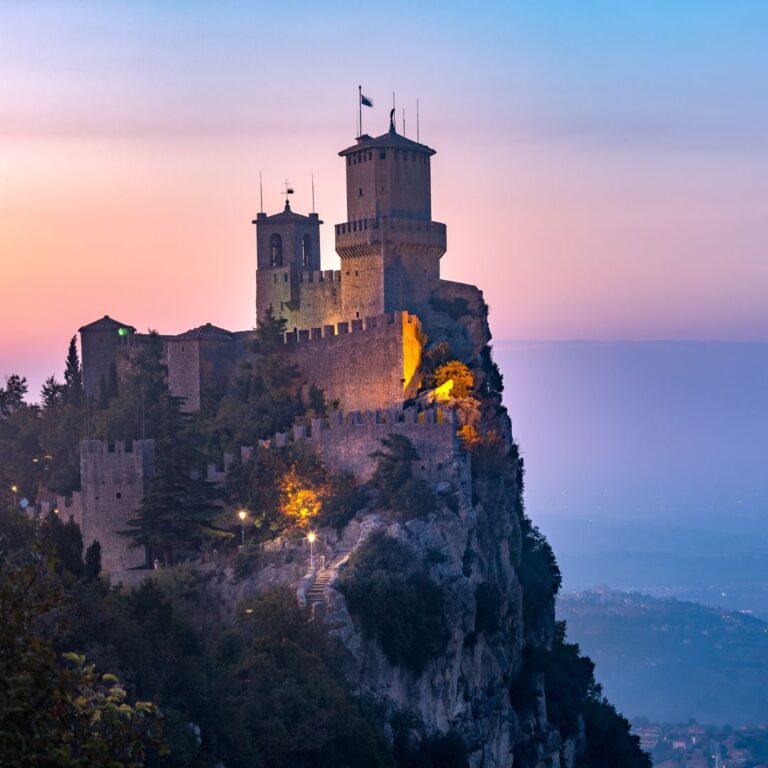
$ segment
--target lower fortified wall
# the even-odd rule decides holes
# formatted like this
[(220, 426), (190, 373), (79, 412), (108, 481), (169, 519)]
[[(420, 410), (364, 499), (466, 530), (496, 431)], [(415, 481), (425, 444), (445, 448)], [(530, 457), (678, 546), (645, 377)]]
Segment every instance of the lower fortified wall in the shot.
[(144, 551), (140, 548), (131, 548), (129, 538), (119, 534), (136, 515), (154, 467), (154, 440), (136, 440), (131, 443), (117, 442), (112, 446), (100, 440), (83, 440), (80, 444), (80, 470), (81, 474), (80, 517), (84, 546), (89, 546), (95, 539), (100, 542), (102, 549), (102, 569), (106, 573), (144, 565)]
[(287, 444), (290, 440), (307, 442), (314, 447), (325, 465), (334, 472), (349, 472), (362, 482), (370, 480), (377, 462), (371, 455), (382, 448), (382, 439), (394, 434), (407, 437), (420, 456), (412, 467), (416, 475), (431, 482), (456, 480), (465, 457), (460, 447), (454, 410), (434, 407), (420, 412), (413, 408), (403, 410), (395, 409), (349, 413), (333, 412), (328, 419), (312, 419), (311, 428), (297, 424), (290, 433), (280, 433), (274, 437), (274, 444), (279, 447)]
[(394, 312), (286, 334), (287, 351), (299, 368), (305, 387), (313, 384), (324, 391), (327, 403), (338, 401), (338, 407), (345, 412), (374, 408), (386, 408), (399, 405), (404, 401), (415, 396), (421, 383), (420, 376), (421, 353), (426, 340), (419, 318), (406, 312)]

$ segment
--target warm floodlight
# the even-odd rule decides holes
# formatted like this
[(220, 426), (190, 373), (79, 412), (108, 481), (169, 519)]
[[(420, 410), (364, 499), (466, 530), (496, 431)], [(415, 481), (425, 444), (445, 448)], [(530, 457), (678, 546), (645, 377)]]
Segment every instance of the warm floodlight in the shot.
[(238, 516), (241, 521), (245, 521), (245, 520), (247, 516), (247, 512), (245, 510), (241, 510), (238, 512)]

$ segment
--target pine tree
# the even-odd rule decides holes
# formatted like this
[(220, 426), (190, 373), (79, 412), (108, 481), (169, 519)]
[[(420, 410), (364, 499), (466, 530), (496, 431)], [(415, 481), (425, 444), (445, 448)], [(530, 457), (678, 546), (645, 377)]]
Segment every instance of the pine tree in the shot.
[(74, 335), (70, 341), (66, 359), (64, 377), (66, 389), (65, 398), (67, 402), (77, 406), (81, 405), (83, 394), (83, 387), (82, 372), (79, 359), (76, 342), (76, 338)]
[(179, 399), (166, 394), (161, 404), (155, 443), (154, 475), (144, 496), (136, 518), (130, 521), (128, 530), (121, 533), (132, 537), (135, 546), (145, 547), (147, 567), (155, 557), (172, 566), (179, 552), (198, 552), (205, 542), (218, 538), (228, 538), (232, 535), (215, 524), (220, 511), (216, 503), (218, 494), (214, 485), (206, 480), (200, 471), (205, 463), (190, 429), (188, 416), (181, 412)]
[(260, 439), (289, 428), (306, 411), (299, 392), (299, 372), (297, 367), (285, 354), (284, 336), (286, 324), (285, 319), (276, 317), (269, 310), (258, 324), (254, 337), (249, 346), (249, 355), (238, 372), (233, 376), (227, 393), (220, 403), (215, 416), (209, 419), (204, 428), (212, 437), (217, 451), (241, 445), (253, 445)]
[(49, 414), (60, 409), (64, 405), (66, 388), (63, 384), (59, 383), (54, 376), (50, 376), (45, 381), (41, 390), (41, 402), (45, 413)]

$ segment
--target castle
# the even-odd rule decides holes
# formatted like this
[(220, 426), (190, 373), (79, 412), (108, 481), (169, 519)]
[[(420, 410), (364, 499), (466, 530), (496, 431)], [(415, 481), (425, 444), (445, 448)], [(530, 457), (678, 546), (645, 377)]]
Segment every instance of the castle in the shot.
[[(286, 321), (285, 352), (298, 367), (304, 388), (314, 385), (323, 390), (328, 402), (338, 401), (339, 411), (327, 422), (274, 439), (309, 439), (330, 467), (349, 469), (364, 477), (370, 470), (368, 455), (378, 448), (380, 437), (395, 430), (409, 435), (418, 443), (424, 466), (436, 477), (446, 472), (457, 455), (455, 428), (437, 409), (419, 415), (403, 412), (404, 402), (414, 397), (421, 386), (421, 357), (437, 312), (435, 306), (459, 300), (474, 311), (484, 306), (478, 288), (440, 279), (440, 261), (446, 250), (446, 226), (432, 220), (430, 167), (434, 149), (398, 134), (391, 118), (388, 132), (375, 138), (365, 134), (339, 153), (346, 166), (347, 221), (335, 226), (336, 249), (341, 261), (341, 270), (321, 270), (319, 214), (303, 215), (292, 211), (287, 196), (284, 210), (271, 216), (261, 211), (252, 222), (256, 228), (256, 321), (270, 312)], [(83, 441), (81, 448), (82, 490), (72, 512), (81, 524), (86, 543), (98, 537), (107, 551), (105, 570), (134, 566), (124, 541), (108, 535), (119, 522), (130, 518), (152, 473), (152, 440), (111, 447), (95, 441)], [(161, 336), (171, 393), (182, 398), (184, 410), (199, 411), (204, 391), (224, 381), (248, 355), (248, 343), (255, 331), (229, 331), (207, 323), (178, 335)], [(132, 326), (106, 316), (80, 328), (84, 390), (93, 399), (119, 378), (120, 367), (150, 338)]]

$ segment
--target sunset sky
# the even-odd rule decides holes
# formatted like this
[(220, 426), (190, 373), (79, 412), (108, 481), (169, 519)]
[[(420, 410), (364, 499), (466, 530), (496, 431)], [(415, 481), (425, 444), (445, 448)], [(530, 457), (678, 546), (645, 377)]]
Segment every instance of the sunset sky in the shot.
[(768, 4), (763, 2), (623, 1), (458, 3), (164, 2), (4, 2), (0, 3), (0, 376), (14, 371), (27, 375), (35, 391), (44, 376), (61, 371), (68, 339), (80, 326), (106, 313), (137, 328), (176, 333), (208, 321), (235, 330), (254, 324), (254, 217), (259, 207), (258, 171), (263, 172), (265, 210), (279, 210), (284, 178), (295, 186), (294, 210), (310, 209), (310, 173), (314, 173), (326, 268), (336, 266), (332, 225), (345, 220), (344, 165), (336, 153), (354, 141), (358, 83), (376, 104), (364, 112), (364, 131), (384, 133), (394, 89), (399, 110), (406, 109), (406, 135), (415, 138), (415, 102), (420, 99), (421, 139), (438, 150), (433, 160), (433, 216), (449, 226), (443, 276), (477, 284), (486, 292), (495, 339), (625, 339), (768, 340)]

